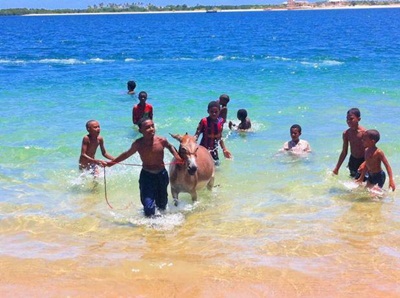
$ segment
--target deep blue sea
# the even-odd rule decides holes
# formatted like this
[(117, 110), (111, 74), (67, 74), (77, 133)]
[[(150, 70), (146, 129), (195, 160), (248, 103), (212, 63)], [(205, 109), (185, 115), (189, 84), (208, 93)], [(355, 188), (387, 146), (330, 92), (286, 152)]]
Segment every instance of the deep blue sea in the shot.
[[(383, 196), (378, 199), (363, 189), (354, 189), (344, 162), (338, 176), (331, 175), (342, 148), (342, 132), (347, 129), (346, 111), (357, 106), (361, 111), (361, 126), (380, 130), (381, 139), (377, 145), (384, 151), (393, 171), (395, 181), (400, 189), (400, 146), (397, 134), (400, 123), (400, 8), (327, 10), (101, 15), (39, 16), (0, 17), (0, 262), (4, 265), (0, 280), (0, 293), (11, 296), (22, 293), (40, 297), (69, 296), (214, 297), (350, 297), (395, 297), (400, 295), (400, 219), (400, 191), (390, 192), (386, 181)], [(179, 207), (170, 206), (167, 214), (155, 219), (143, 218), (137, 181), (141, 167), (118, 165), (111, 168), (95, 182), (78, 172), (78, 162), (86, 120), (99, 120), (107, 151), (115, 156), (128, 149), (139, 133), (131, 121), (132, 106), (138, 102), (137, 95), (142, 90), (148, 92), (148, 103), (153, 105), (157, 134), (164, 136), (174, 145), (179, 146), (169, 134), (193, 134), (201, 118), (207, 116), (207, 104), (224, 93), (229, 95), (228, 120), (238, 123), (236, 111), (245, 107), (252, 122), (252, 130), (244, 134), (224, 128), (225, 144), (234, 156), (232, 160), (223, 160), (216, 173), (216, 187), (212, 192), (202, 191), (196, 204), (185, 194)], [(277, 152), (290, 137), (288, 128), (295, 123), (302, 125), (302, 139), (309, 141), (313, 152), (306, 157), (298, 158)], [(129, 79), (137, 82), (136, 96), (127, 94), (126, 84)], [(135, 155), (125, 162), (137, 165), (141, 160)], [(109, 208), (105, 200), (105, 185), (110, 203), (116, 208)], [(172, 156), (166, 153), (166, 163)]]

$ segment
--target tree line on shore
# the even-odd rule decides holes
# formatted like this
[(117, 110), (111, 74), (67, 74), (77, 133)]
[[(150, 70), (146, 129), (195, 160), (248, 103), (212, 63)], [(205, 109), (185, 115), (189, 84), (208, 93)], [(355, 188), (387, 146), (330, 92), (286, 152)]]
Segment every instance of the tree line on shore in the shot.
[[(207, 11), (230, 10), (239, 10), (262, 9), (266, 10), (271, 9), (279, 9), (287, 7), (286, 2), (281, 4), (249, 5), (229, 5), (211, 6), (203, 5), (189, 6), (185, 4), (181, 5), (177, 5), (157, 6), (152, 4), (136, 3), (126, 3), (122, 4), (108, 3), (107, 4), (101, 3), (91, 6), (86, 9), (57, 9), (53, 10), (47, 9), (9, 8), (11, 9), (0, 9), (0, 16), (22, 15), (35, 14), (63, 14), (86, 13), (102, 13), (125, 12), (162, 12), (185, 11)], [(399, 4), (400, 0), (395, 0), (391, 1), (356, 1), (342, 2), (342, 5), (352, 6), (359, 5), (367, 5), (371, 6), (376, 5), (384, 5)], [(309, 5), (317, 7), (320, 6), (326, 6), (327, 1), (321, 2), (309, 3)]]

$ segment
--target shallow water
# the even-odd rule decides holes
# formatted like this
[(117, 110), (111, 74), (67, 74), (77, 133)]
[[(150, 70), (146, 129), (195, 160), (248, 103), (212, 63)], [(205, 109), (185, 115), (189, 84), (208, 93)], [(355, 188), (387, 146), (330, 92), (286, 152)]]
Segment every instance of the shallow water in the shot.
[[(399, 37), (400, 9), (372, 9), (351, 11), (299, 11), (199, 14), (17, 17), (1, 17), (0, 86), (0, 141), (0, 232), (1, 238), (0, 259), (2, 266), (0, 289), (2, 296), (40, 296), (227, 297), (399, 297), (399, 219), (400, 208), (398, 191), (386, 191), (379, 199), (362, 189), (354, 189), (343, 164), (338, 177), (331, 174), (341, 150), (341, 133), (346, 129), (345, 114), (350, 107), (359, 107), (362, 114), (361, 125), (381, 131), (379, 146), (385, 151), (399, 185), (400, 153), (396, 131), (400, 109)], [(100, 121), (107, 150), (115, 156), (127, 149), (139, 134), (131, 125), (131, 109), (137, 98), (126, 95), (126, 81), (137, 80), (137, 91), (146, 90), (154, 107), (157, 132), (178, 146), (168, 133), (194, 133), (199, 120), (206, 115), (206, 104), (224, 92), (230, 95), (228, 119), (235, 121), (238, 108), (247, 108), (254, 128), (249, 133), (224, 132), (225, 143), (234, 156), (233, 160), (223, 160), (216, 173), (216, 186), (211, 192), (201, 191), (195, 204), (185, 193), (178, 208), (170, 204), (166, 213), (152, 219), (143, 217), (138, 188), (139, 166), (119, 165), (105, 169), (95, 181), (79, 173), (77, 164), (86, 121), (93, 118)], [(302, 138), (310, 142), (313, 152), (303, 158), (277, 152), (289, 137), (289, 126), (298, 122), (303, 128)], [(133, 156), (125, 164), (140, 164), (139, 156)], [(111, 207), (105, 201), (105, 189)], [(172, 159), (166, 153), (166, 163)]]

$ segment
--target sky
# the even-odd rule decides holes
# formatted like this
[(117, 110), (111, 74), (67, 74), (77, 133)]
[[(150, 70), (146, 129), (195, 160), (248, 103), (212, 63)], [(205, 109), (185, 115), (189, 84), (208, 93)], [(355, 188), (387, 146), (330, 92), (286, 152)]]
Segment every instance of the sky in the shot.
[(283, 2), (283, 0), (151, 0), (143, 1), (133, 0), (129, 1), (125, 0), (0, 0), (0, 9), (15, 8), (26, 8), (61, 9), (65, 8), (74, 9), (85, 9), (89, 6), (97, 5), (100, 3), (114, 3), (118, 4), (125, 3), (136, 3), (141, 2), (146, 3), (150, 3), (157, 6), (176, 5), (181, 5), (185, 4), (189, 6), (196, 6), (197, 4), (218, 6), (219, 5), (238, 5), (261, 4), (279, 4)]

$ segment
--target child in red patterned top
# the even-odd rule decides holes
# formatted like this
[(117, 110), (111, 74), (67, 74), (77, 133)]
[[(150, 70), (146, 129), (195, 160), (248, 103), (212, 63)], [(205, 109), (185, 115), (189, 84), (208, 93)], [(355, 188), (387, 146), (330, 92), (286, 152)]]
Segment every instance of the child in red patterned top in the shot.
[(138, 96), (138, 98), (140, 102), (136, 105), (133, 107), (132, 114), (132, 118), (133, 124), (137, 124), (141, 118), (147, 118), (152, 120), (153, 118), (153, 108), (150, 104), (146, 103), (147, 98), (147, 94), (145, 91), (141, 91)]
[(227, 158), (231, 158), (232, 156), (225, 146), (224, 142), (222, 138), (223, 122), (222, 118), (219, 117), (220, 107), (217, 101), (213, 101), (208, 104), (208, 109), (207, 109), (209, 116), (204, 118), (200, 121), (195, 134), (196, 139), (198, 139), (199, 135), (203, 134), (200, 144), (209, 150), (213, 158), (217, 164), (219, 164), (218, 149), (218, 144), (222, 148), (224, 156)]

